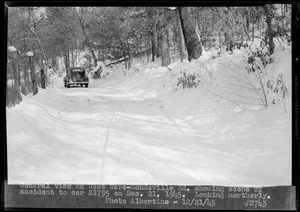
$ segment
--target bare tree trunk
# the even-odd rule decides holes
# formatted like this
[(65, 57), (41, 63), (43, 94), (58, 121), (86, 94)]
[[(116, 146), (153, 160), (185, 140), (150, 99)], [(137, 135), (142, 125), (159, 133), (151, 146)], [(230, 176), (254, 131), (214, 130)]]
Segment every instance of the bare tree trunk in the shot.
[(70, 67), (69, 64), (69, 53), (68, 46), (65, 46), (64, 55), (65, 69), (68, 69)]
[(42, 61), (44, 60), (40, 60), (40, 65), (39, 63), (40, 67), (40, 74), (41, 88), (45, 89), (46, 87), (47, 82), (46, 73), (47, 75), (46, 70), (46, 66), (44, 62)]
[(78, 58), (77, 63), (79, 63), (80, 59), (80, 51), (78, 51), (77, 54), (77, 60)]
[(281, 20), (282, 28), (284, 28), (284, 22), (285, 12), (284, 5), (281, 4), (281, 8), (282, 16), (283, 18)]
[[(18, 85), (21, 89), (21, 67), (20, 63), (22, 62), (22, 59), (20, 56), (20, 52), (17, 52), (17, 71), (18, 69), (17, 73)], [(20, 58), (21, 60), (21, 61), (19, 60)]]
[(252, 41), (254, 41), (254, 37), (255, 35), (254, 30), (255, 32), (255, 25), (253, 21), (252, 24)]
[(250, 23), (249, 16), (247, 13), (246, 18), (246, 28), (248, 32), (250, 29)]
[(44, 72), (43, 66), (40, 71), (41, 86), (41, 88), (45, 89), (46, 87), (45, 70)]
[(196, 32), (192, 22), (191, 16), (188, 7), (179, 7), (179, 11), (180, 19), (183, 31), (184, 39), (186, 44), (188, 55), (188, 60), (190, 61), (194, 59), (198, 59), (202, 54), (202, 48), (201, 43), (199, 37)]
[[(37, 37), (35, 30), (34, 32), (34, 28), (29, 28), (30, 32), (31, 32), (38, 42), (40, 48), (42, 52), (44, 60), (47, 61), (47, 59), (42, 45), (38, 36)], [(28, 23), (30, 23), (31, 17), (31, 10), (29, 6), (28, 8)], [(40, 21), (42, 19), (41, 17)]]
[(183, 34), (182, 25), (180, 19), (181, 18), (178, 18), (179, 26), (178, 24), (179, 30), (179, 34), (180, 42), (179, 40), (180, 56), (181, 62), (185, 59), (187, 58), (187, 54), (185, 46), (184, 38)]
[(89, 49), (91, 53), (93, 58), (93, 62), (95, 67), (97, 66), (97, 59), (94, 52), (93, 52), (91, 44), (86, 32), (84, 22), (82, 19), (82, 18), (79, 17), (77, 13), (76, 12), (79, 21), (80, 23), (80, 24), (84, 37), (85, 40), (84, 43)]
[(71, 63), (73, 67), (75, 66), (74, 53), (73, 44), (71, 47), (71, 61), (72, 59)]
[(251, 38), (248, 31), (244, 25), (243, 27), (244, 31), (247, 36), (247, 41), (250, 41), (251, 39)]
[(58, 58), (56, 58), (57, 70), (61, 70), (62, 68), (62, 64), (61, 63), (62, 61)]
[(69, 44), (67, 44), (67, 53), (66, 51), (67, 59), (67, 63), (69, 68), (70, 66), (70, 55), (69, 52), (70, 54), (69, 50), (70, 52), (69, 48)]
[(97, 59), (94, 52), (93, 52), (91, 48), (89, 48), (92, 55), (93, 61), (95, 68), (97, 65)]
[(130, 50), (129, 43), (127, 43), (126, 50), (127, 55), (128, 59), (127, 58), (128, 63), (127, 61), (128, 67), (128, 71), (131, 67), (131, 59)]
[[(152, 51), (152, 45), (151, 36), (149, 36), (147, 40), (146, 49), (147, 63), (151, 62), (150, 61), (150, 59)], [(144, 54), (142, 54), (140, 55), (139, 53), (138, 57), (139, 59), (143, 57)], [(151, 51), (148, 51), (149, 50)]]
[(272, 12), (271, 5), (268, 4), (263, 7), (266, 18), (267, 27), (266, 32), (266, 36), (268, 37), (268, 41), (269, 49), (270, 54), (273, 54), (274, 52), (275, 45), (273, 40), (274, 36), (274, 33), (272, 27)]
[(168, 66), (171, 62), (171, 60), (169, 52), (168, 41), (167, 36), (168, 30), (163, 16), (162, 14), (162, 18), (158, 21), (158, 35), (160, 43), (161, 53), (162, 66)]
[(150, 25), (151, 45), (152, 61), (155, 61), (155, 54), (157, 58), (158, 57), (160, 56), (159, 49), (159, 45), (158, 47), (159, 42), (158, 39), (156, 43), (157, 34), (157, 30), (156, 28), (158, 16), (157, 12), (154, 8), (150, 7), (148, 9), (147, 7), (148, 14), (147, 12), (147, 17), (150, 23)]
[(24, 74), (24, 81), (26, 90), (26, 94), (24, 95), (28, 95), (27, 94), (32, 92), (32, 88), (30, 84), (29, 78), (29, 74), (28, 71), (30, 70), (30, 66), (29, 61), (28, 63), (26, 59)]
[(74, 66), (78, 63), (77, 60), (78, 59), (77, 54), (77, 50), (75, 50), (74, 59)]
[(36, 78), (34, 66), (32, 59), (32, 57), (29, 57), (29, 64), (31, 76), (31, 87), (33, 94), (34, 95), (38, 93), (38, 90)]
[[(24, 80), (24, 89), (22, 93), (25, 95), (26, 95), (32, 92), (29, 80), (28, 71), (29, 68), (27, 60), (25, 60), (25, 64), (23, 65), (25, 65), (23, 78)], [(24, 52), (26, 52), (28, 47), (25, 34), (26, 28), (25, 30), (25, 25), (24, 20), (22, 21), (23, 25), (23, 44)], [(25, 20), (25, 17), (24, 18)]]
[(285, 5), (285, 13), (288, 13), (288, 8), (287, 4), (283, 4)]
[(20, 72), (19, 68), (18, 53), (16, 52), (14, 52), (14, 61), (13, 70), (14, 86), (13, 92), (14, 98), (14, 102), (15, 104), (19, 104), (22, 100), (22, 98), (20, 90), (20, 79), (19, 81), (20, 75), (19, 71)]
[(152, 56), (152, 61), (155, 61), (155, 55), (157, 51), (156, 48), (155, 36), (156, 34), (156, 29), (155, 25), (153, 25), (151, 31), (151, 40)]
[(53, 57), (52, 59), (52, 63), (53, 69), (56, 73), (58, 66), (57, 62), (56, 57)]
[(156, 51), (156, 55), (157, 59), (159, 57), (161, 57), (161, 39), (160, 41), (161, 37), (159, 35), (159, 31), (157, 34), (157, 44)]
[(65, 69), (69, 68), (68, 67), (67, 62), (67, 58), (66, 49), (64, 52), (64, 59)]

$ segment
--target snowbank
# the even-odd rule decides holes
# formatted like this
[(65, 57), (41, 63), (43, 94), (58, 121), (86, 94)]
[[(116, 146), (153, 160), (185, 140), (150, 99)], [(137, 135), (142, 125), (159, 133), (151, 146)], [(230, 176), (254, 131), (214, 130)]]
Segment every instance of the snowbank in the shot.
[[(53, 88), (42, 89), (34, 97), (25, 97), (22, 103), (13, 108), (6, 109), (7, 119), (8, 175), (10, 183), (30, 182), (53, 183), (114, 184), (159, 184), (260, 186), (291, 185), (291, 98), (289, 93), (284, 102), (269, 106), (266, 110), (254, 99), (253, 94), (240, 89), (232, 90), (231, 85), (236, 82), (233, 75), (243, 64), (244, 50), (235, 50), (233, 55), (224, 54), (213, 60), (211, 52), (206, 52), (204, 56), (194, 61), (174, 61), (168, 68), (160, 66), (160, 61), (146, 64), (142, 60), (133, 62), (133, 68), (124, 75), (122, 66), (113, 66), (106, 79), (96, 80), (91, 79), (89, 88), (76, 87), (68, 89), (63, 87), (62, 77), (56, 77)], [(273, 75), (280, 73), (284, 74), (287, 84), (291, 85), (290, 46), (284, 50), (276, 49), (274, 57), (276, 62), (269, 67)], [(176, 85), (183, 70), (200, 77), (202, 84), (196, 89), (182, 89)], [(248, 98), (246, 104), (244, 96)]]

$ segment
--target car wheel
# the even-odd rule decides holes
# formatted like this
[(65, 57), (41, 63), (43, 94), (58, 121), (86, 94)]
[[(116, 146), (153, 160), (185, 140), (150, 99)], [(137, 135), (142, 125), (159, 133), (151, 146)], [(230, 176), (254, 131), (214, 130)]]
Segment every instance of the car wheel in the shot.
[(70, 88), (70, 85), (68, 83), (67, 88)]
[(88, 84), (85, 84), (85, 87), (88, 87)]

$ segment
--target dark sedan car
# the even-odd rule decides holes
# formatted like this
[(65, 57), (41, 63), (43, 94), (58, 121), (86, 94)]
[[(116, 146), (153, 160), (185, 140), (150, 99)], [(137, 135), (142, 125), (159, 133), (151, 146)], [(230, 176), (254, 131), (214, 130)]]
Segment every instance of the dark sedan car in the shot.
[(82, 86), (85, 85), (85, 87), (88, 87), (89, 79), (86, 75), (86, 73), (85, 68), (81, 67), (70, 67), (72, 68), (68, 68), (66, 72), (66, 76), (64, 78), (64, 86), (70, 88), (71, 85), (78, 85)]

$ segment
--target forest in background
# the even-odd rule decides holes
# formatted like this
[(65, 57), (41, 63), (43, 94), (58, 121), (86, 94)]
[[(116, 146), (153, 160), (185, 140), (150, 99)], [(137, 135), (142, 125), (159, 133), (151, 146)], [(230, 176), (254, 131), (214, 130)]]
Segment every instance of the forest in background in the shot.
[[(207, 51), (218, 48), (220, 56), (225, 50), (242, 47), (249, 48), (254, 39), (261, 39), (268, 49), (271, 56), (275, 47), (274, 38), (280, 43), (286, 40), (291, 43), (291, 5), (285, 4), (272, 4), (258, 7), (12, 7), (8, 7), (7, 46), (7, 78), (6, 105), (10, 106), (20, 103), (23, 95), (36, 94), (39, 88), (47, 88), (47, 70), (51, 65), (57, 74), (71, 66), (75, 66), (81, 59), (82, 52), (84, 52), (85, 62), (84, 66), (89, 71), (97, 66), (97, 61), (103, 61), (108, 66), (115, 63), (124, 63), (125, 69), (130, 69), (134, 57), (147, 57), (148, 62), (154, 61), (160, 57), (162, 62), (161, 66), (168, 66), (176, 59), (192, 61), (201, 57), (203, 51)], [(101, 71), (96, 77), (101, 79)]]

